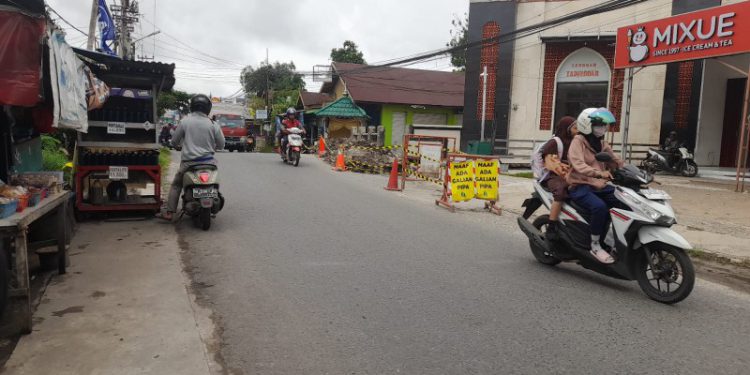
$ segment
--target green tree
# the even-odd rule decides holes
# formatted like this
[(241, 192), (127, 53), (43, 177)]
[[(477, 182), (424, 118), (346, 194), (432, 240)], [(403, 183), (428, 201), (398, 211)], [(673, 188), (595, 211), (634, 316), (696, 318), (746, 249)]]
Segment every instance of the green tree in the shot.
[(271, 98), (282, 93), (282, 92), (302, 89), (306, 86), (302, 75), (296, 72), (296, 68), (294, 62), (284, 63), (276, 62), (272, 64), (263, 64), (257, 68), (250, 66), (245, 67), (242, 71), (240, 79), (245, 92), (248, 96), (267, 97)]
[[(445, 45), (450, 48), (467, 45), (468, 41), (468, 14), (464, 14), (462, 18), (456, 15), (452, 21), (453, 28), (450, 32), (451, 36), (451, 40)], [(451, 52), (451, 63), (454, 67), (456, 71), (465, 71), (466, 61), (466, 48), (458, 49)]]
[(347, 63), (362, 64), (366, 64), (366, 62), (361, 51), (359, 51), (358, 47), (353, 41), (347, 40), (343, 43), (343, 48), (336, 48), (332, 49), (330, 57), (333, 62)]
[(178, 90), (173, 90), (160, 93), (157, 99), (157, 108), (160, 118), (168, 110), (178, 110), (185, 114), (189, 112), (189, 104), (193, 94)]

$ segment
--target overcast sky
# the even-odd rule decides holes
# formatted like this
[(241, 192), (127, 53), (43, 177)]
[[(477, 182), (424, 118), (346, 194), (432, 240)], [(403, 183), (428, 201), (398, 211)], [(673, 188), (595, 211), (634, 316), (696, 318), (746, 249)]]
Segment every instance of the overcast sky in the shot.
[[(244, 65), (257, 66), (265, 57), (268, 47), (270, 61), (294, 61), (299, 71), (311, 71), (313, 65), (329, 63), (330, 48), (340, 47), (345, 39), (355, 40), (369, 63), (407, 56), (444, 47), (450, 37), (451, 21), (455, 15), (462, 15), (468, 11), (468, 0), (227, 0), (201, 1), (170, 0), (141, 0), (139, 4), (143, 18), (135, 33), (136, 38), (147, 35), (156, 29), (163, 31), (160, 35), (144, 40), (137, 48), (137, 55), (155, 56), (157, 61), (175, 63), (177, 67), (177, 88), (185, 91), (211, 93), (216, 96), (228, 96), (240, 90), (239, 73)], [(87, 33), (92, 0), (47, 0), (48, 4), (73, 25)], [(75, 47), (85, 47), (85, 37), (62, 22), (57, 23), (66, 28), (68, 42)], [(417, 67), (450, 71), (450, 59), (442, 59), (421, 64)], [(318, 84), (310, 83), (308, 89), (317, 90)], [(106, 0), (110, 6), (121, 1)]]

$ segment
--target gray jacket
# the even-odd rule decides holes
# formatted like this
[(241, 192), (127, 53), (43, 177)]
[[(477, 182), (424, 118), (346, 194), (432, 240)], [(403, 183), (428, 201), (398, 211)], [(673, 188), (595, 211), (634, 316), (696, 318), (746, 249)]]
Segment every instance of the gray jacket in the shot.
[(174, 145), (182, 145), (181, 159), (183, 162), (204, 159), (213, 156), (216, 151), (225, 148), (225, 139), (219, 125), (210, 120), (207, 115), (197, 112), (193, 112), (183, 119), (175, 131), (173, 135), (172, 141)]

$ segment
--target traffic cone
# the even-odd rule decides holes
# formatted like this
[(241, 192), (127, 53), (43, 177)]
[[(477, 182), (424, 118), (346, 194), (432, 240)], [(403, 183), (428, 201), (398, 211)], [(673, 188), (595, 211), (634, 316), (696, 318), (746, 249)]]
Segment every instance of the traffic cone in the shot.
[(399, 187), (398, 178), (399, 174), (398, 170), (399, 166), (398, 159), (394, 158), (388, 184), (384, 189), (391, 191), (399, 191), (403, 190)]
[(321, 158), (325, 155), (326, 151), (326, 144), (324, 139), (323, 136), (320, 136), (319, 141), (319, 157)]
[(335, 166), (333, 169), (337, 171), (346, 171), (345, 157), (341, 150), (340, 149), (336, 160)]

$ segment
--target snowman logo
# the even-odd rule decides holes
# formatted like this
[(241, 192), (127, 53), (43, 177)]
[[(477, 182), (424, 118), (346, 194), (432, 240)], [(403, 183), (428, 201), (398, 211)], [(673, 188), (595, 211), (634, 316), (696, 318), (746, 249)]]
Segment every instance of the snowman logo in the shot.
[(630, 42), (629, 50), (630, 62), (640, 62), (646, 59), (649, 53), (649, 49), (646, 43), (648, 36), (643, 27), (640, 27), (634, 35), (632, 30), (628, 30), (628, 38)]

